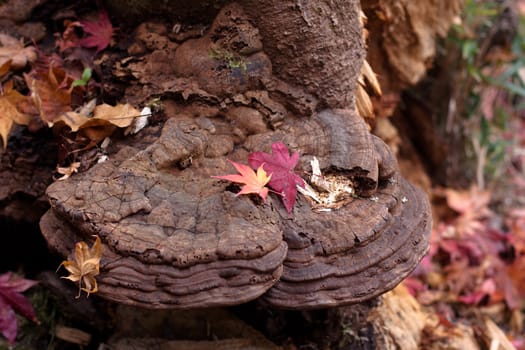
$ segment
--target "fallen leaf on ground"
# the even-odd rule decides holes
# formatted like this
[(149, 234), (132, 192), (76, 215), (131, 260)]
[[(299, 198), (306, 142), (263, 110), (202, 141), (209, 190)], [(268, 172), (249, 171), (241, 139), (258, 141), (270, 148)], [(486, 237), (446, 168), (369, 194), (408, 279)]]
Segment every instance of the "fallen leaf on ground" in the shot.
[(244, 184), (240, 191), (237, 195), (253, 193), (258, 194), (265, 202), (268, 194), (268, 188), (265, 187), (268, 182), (270, 181), (272, 176), (268, 176), (266, 172), (261, 165), (259, 168), (258, 166), (257, 173), (247, 165), (241, 164), (231, 161), (229, 162), (235, 167), (239, 174), (235, 174), (219, 176), (211, 176), (214, 178), (222, 179), (238, 183)]
[(488, 191), (481, 190), (473, 186), (470, 190), (459, 191), (461, 190), (446, 189), (445, 193), (448, 206), (459, 214), (456, 220), (455, 227), (460, 235), (470, 235), (483, 230), (484, 226), (482, 221), (491, 214), (490, 210), (488, 206), (491, 196), (490, 192)]
[(66, 50), (70, 48), (74, 48), (80, 46), (80, 39), (75, 32), (75, 28), (82, 27), (82, 24), (78, 21), (65, 20), (64, 23), (65, 29), (61, 36), (57, 39), (56, 44), (58, 47), (60, 52), (64, 52)]
[(4, 61), (0, 61), (0, 78), (7, 74), (10, 71), (12, 59), (8, 59)]
[(5, 62), (10, 61), (9, 67), (13, 70), (23, 69), (27, 64), (36, 60), (37, 56), (36, 49), (32, 46), (24, 47), (24, 45), (21, 41), (6, 34), (0, 33), (0, 66), (4, 66)]
[(3, 86), (3, 92), (0, 96), (0, 136), (2, 140), (4, 151), (6, 148), (9, 135), (14, 123), (21, 125), (28, 125), (31, 120), (30, 116), (21, 112), (19, 106), (23, 103), (27, 103), (28, 101), (27, 97), (22, 95), (13, 89), (12, 80)]
[(30, 320), (38, 323), (33, 307), (27, 298), (24, 295), (20, 294), (39, 282), (17, 277), (10, 272), (0, 275), (0, 332), (4, 335), (11, 345), (13, 345), (17, 335), (18, 327), (15, 311), (19, 313)]
[(30, 95), (41, 119), (51, 128), (57, 119), (63, 114), (72, 111), (71, 102), (71, 84), (75, 79), (69, 75), (60, 67), (51, 67), (47, 70), (33, 70), (31, 73), (23, 75), (31, 92)]
[(121, 128), (125, 128), (131, 125), (134, 119), (140, 117), (140, 112), (130, 104), (120, 104), (113, 106), (106, 104), (95, 106), (92, 112), (93, 116), (89, 116), (79, 112), (64, 112), (54, 120), (54, 124), (60, 121), (70, 127), (72, 132), (76, 132), (82, 129), (96, 127), (115, 126)]
[(106, 48), (110, 44), (113, 35), (114, 29), (109, 19), (108, 13), (102, 9), (99, 13), (99, 19), (96, 21), (80, 21), (84, 31), (87, 35), (85, 38), (81, 39), (80, 44), (81, 46), (90, 48), (95, 47), (97, 48), (97, 52), (99, 52)]
[(104, 120), (120, 128), (124, 128), (128, 127), (132, 123), (134, 119), (139, 117), (142, 114), (135, 108), (129, 104), (120, 104), (113, 106), (107, 104), (103, 104), (95, 107), (93, 114), (93, 118), (87, 124), (82, 126), (82, 128), (92, 126), (91, 122), (95, 125), (99, 125), (98, 124), (97, 120)]
[(297, 196), (297, 185), (304, 187), (304, 180), (292, 171), (298, 163), (299, 155), (298, 151), (291, 155), (286, 145), (281, 142), (272, 144), (272, 154), (261, 152), (254, 152), (249, 155), (249, 163), (252, 168), (256, 169), (262, 166), (267, 173), (271, 175), (271, 179), (268, 184), (270, 188), (281, 194), (283, 202), (288, 212), (291, 213), (293, 207)]
[(73, 260), (67, 260), (62, 262), (59, 267), (63, 266), (69, 272), (69, 276), (61, 277), (79, 284), (79, 292), (77, 299), (80, 295), (81, 291), (85, 291), (89, 297), (89, 294), (98, 292), (98, 286), (95, 278), (99, 273), (99, 267), (102, 254), (102, 246), (100, 238), (98, 236), (90, 249), (86, 242), (77, 242), (75, 245)]

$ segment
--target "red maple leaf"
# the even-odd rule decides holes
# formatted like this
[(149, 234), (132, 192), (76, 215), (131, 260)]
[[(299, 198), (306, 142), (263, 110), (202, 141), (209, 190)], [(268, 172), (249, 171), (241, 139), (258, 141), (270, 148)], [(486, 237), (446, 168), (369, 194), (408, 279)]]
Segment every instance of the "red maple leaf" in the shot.
[(33, 308), (30, 302), (20, 293), (35, 285), (38, 282), (13, 276), (12, 272), (7, 272), (0, 276), (0, 332), (6, 337), (10, 344), (13, 344), (16, 338), (18, 327), (15, 311), (17, 311), (25, 317), (35, 322), (38, 322)]
[(80, 23), (82, 25), (83, 29), (87, 36), (80, 40), (80, 44), (81, 46), (90, 48), (95, 46), (97, 49), (97, 53), (106, 48), (110, 44), (114, 31), (114, 29), (109, 19), (108, 13), (103, 9), (99, 13), (99, 17), (98, 21), (89, 21), (81, 20)]
[(211, 176), (214, 178), (222, 179), (238, 183), (244, 184), (237, 196), (243, 194), (255, 193), (259, 195), (264, 201), (266, 201), (268, 190), (265, 186), (270, 180), (272, 176), (268, 176), (266, 172), (261, 165), (259, 168), (258, 166), (257, 173), (248, 166), (243, 164), (235, 163), (237, 162), (229, 161), (235, 167), (239, 174), (235, 174), (219, 176)]
[(304, 180), (292, 171), (298, 163), (299, 155), (298, 151), (291, 155), (286, 145), (281, 142), (272, 144), (272, 154), (261, 152), (254, 152), (249, 155), (249, 164), (255, 169), (262, 166), (267, 173), (271, 175), (271, 179), (268, 184), (270, 188), (281, 194), (283, 202), (288, 213), (291, 213), (293, 207), (297, 196), (297, 185), (304, 187)]

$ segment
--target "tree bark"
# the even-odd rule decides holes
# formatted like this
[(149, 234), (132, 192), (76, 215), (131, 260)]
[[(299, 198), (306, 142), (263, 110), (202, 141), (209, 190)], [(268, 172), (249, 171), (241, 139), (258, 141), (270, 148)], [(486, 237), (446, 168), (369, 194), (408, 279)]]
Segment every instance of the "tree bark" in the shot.
[(359, 21), (360, 15), (360, 1), (330, 0), (315, 1), (295, 0), (282, 1), (268, 0), (247, 0), (242, 3), (262, 35), (265, 52), (271, 57), (274, 73), (287, 82), (301, 87), (321, 100), (321, 107), (354, 109), (355, 99), (355, 87), (365, 55), (365, 50), (362, 38), (362, 29)]

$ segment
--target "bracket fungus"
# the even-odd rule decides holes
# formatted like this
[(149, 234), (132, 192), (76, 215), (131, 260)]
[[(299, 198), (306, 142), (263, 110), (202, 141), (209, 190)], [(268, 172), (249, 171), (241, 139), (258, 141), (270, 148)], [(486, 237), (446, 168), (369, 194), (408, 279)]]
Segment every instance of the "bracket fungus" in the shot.
[[(53, 209), (41, 220), (42, 231), (52, 246), (65, 255), (74, 242), (94, 234), (99, 235), (104, 243), (104, 252), (100, 267), (99, 294), (114, 301), (156, 308), (178, 307), (187, 308), (237, 304), (259, 297), (278, 307), (300, 309), (334, 306), (363, 301), (391, 289), (413, 269), (427, 250), (430, 225), (429, 206), (423, 194), (405, 181), (399, 174), (394, 159), (381, 141), (368, 133), (360, 116), (346, 111), (326, 111), (306, 121), (298, 120), (271, 132), (250, 136), (244, 144), (247, 149), (268, 149), (270, 140), (281, 139), (302, 154), (298, 172), (308, 172), (309, 159), (318, 158), (324, 172), (343, 174), (355, 183), (356, 197), (336, 210), (312, 210), (312, 204), (300, 194), (291, 218), (276, 195), (270, 195), (265, 205), (257, 197), (236, 197), (226, 184), (210, 177), (227, 171), (226, 157), (207, 158), (203, 155), (212, 135), (189, 119), (169, 118), (159, 138), (143, 150), (125, 146), (109, 161), (96, 165), (88, 171), (51, 185), (47, 192)], [(191, 165), (181, 170), (176, 164), (193, 156)], [(236, 160), (247, 153), (241, 149), (229, 155)], [(337, 137), (346, 137), (344, 143)]]
[[(181, 66), (156, 77), (139, 76), (141, 92), (163, 98), (173, 104), (159, 135), (157, 127), (150, 127), (124, 141), (114, 143), (114, 151), (109, 160), (48, 187), (46, 192), (52, 207), (41, 221), (41, 229), (49, 244), (65, 256), (77, 242), (97, 234), (101, 238), (103, 249), (98, 280), (99, 296), (119, 302), (153, 308), (191, 308), (238, 304), (260, 297), (273, 306), (292, 309), (312, 309), (356, 303), (374, 297), (391, 289), (412, 271), (428, 249), (431, 221), (429, 205), (425, 195), (400, 176), (395, 157), (381, 140), (370, 134), (364, 121), (353, 109), (327, 108), (334, 96), (323, 102), (322, 96), (311, 97), (312, 85), (305, 93), (274, 76), (256, 29), (250, 27), (238, 5), (230, 4), (223, 10), (203, 38), (189, 39), (177, 47), (174, 57)], [(265, 203), (255, 195), (236, 197), (236, 187), (211, 176), (229, 173), (231, 166), (227, 160), (245, 163), (249, 152), (269, 152), (274, 142), (282, 142), (301, 155), (295, 171), (309, 181), (314, 163), (315, 176), (323, 173), (327, 180), (342, 181), (346, 196), (329, 195), (320, 203), (300, 193), (289, 215), (277, 194), (270, 193)], [(226, 49), (253, 48), (235, 53), (236, 62), (224, 62), (231, 54), (209, 55), (217, 30), (230, 34), (227, 39), (238, 44)], [(312, 181), (312, 189), (322, 196), (331, 188)], [(231, 23), (242, 23), (242, 36), (231, 30)], [(242, 38), (250, 38), (250, 44), (242, 45)], [(223, 90), (221, 80), (231, 85)], [(237, 16), (233, 21), (220, 16)], [(247, 66), (235, 66), (240, 60)], [(208, 90), (205, 84), (214, 81)]]

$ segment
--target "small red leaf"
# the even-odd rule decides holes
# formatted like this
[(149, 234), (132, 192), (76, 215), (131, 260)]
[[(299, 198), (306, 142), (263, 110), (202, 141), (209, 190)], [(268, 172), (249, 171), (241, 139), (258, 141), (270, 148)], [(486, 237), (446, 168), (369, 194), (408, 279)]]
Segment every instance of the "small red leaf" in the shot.
[(114, 32), (114, 29), (105, 10), (101, 10), (99, 13), (99, 17), (98, 21), (80, 21), (84, 31), (88, 35), (79, 42), (81, 46), (90, 48), (92, 47), (96, 47), (98, 52), (99, 52), (106, 48), (111, 42), (112, 37)]
[(281, 142), (277, 142), (272, 145), (272, 154), (261, 152), (254, 152), (249, 155), (249, 163), (252, 168), (256, 169), (262, 166), (267, 173), (271, 175), (271, 179), (268, 184), (270, 188), (281, 194), (283, 202), (288, 213), (291, 213), (297, 196), (297, 185), (304, 187), (304, 180), (292, 171), (298, 163), (299, 155), (298, 151), (291, 155), (286, 145)]

